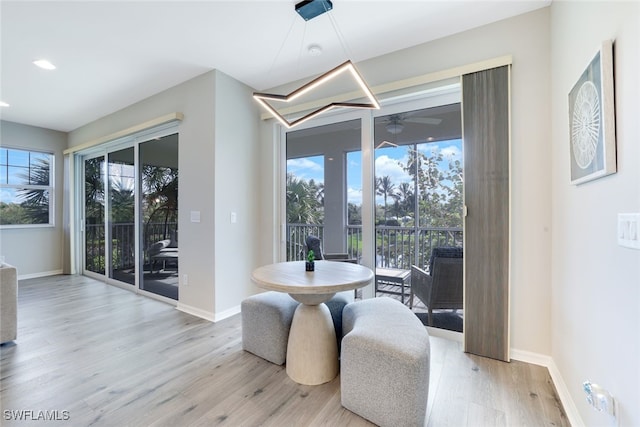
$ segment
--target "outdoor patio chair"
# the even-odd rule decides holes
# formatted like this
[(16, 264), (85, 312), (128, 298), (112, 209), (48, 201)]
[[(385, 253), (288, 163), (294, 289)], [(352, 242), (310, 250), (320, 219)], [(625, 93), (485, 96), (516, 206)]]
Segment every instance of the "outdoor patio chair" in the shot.
[[(314, 256), (315, 260), (325, 260), (330, 261), (345, 262), (357, 264), (357, 259), (348, 257), (350, 255), (346, 253), (324, 254), (321, 247), (321, 241), (318, 237), (313, 235), (308, 235), (305, 241), (307, 248), (307, 253), (310, 249), (314, 251)], [(354, 298), (357, 297), (358, 290), (354, 288)]]
[(428, 308), (428, 322), (429, 326), (433, 325), (433, 309), (463, 309), (463, 261), (462, 248), (434, 248), (430, 262), (429, 274), (413, 264), (411, 268), (411, 283), (410, 308), (413, 308), (413, 299), (415, 294)]
[(314, 251), (315, 260), (320, 260), (339, 261), (346, 262), (357, 263), (357, 260), (349, 257), (349, 254), (345, 253), (341, 253), (323, 254), (321, 246), (321, 241), (318, 237), (313, 235), (308, 235), (305, 241), (307, 246), (307, 251), (312, 250)]
[(162, 262), (162, 269), (166, 269), (166, 262), (169, 261), (177, 262), (179, 255), (179, 250), (176, 243), (172, 244), (172, 240), (167, 239), (156, 242), (149, 246), (148, 252), (151, 273), (153, 273), (157, 262)]

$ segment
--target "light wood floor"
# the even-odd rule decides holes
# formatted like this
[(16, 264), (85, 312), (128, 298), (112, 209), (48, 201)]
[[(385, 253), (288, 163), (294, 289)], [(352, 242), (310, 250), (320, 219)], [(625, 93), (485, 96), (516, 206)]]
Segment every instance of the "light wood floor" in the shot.
[[(0, 379), (1, 425), (142, 426), (367, 426), (372, 424), (341, 407), (339, 378), (320, 386), (302, 386), (290, 381), (284, 369), (243, 351), (241, 347), (241, 323), (239, 315), (214, 324), (181, 312), (169, 305), (82, 277), (57, 276), (21, 281), (19, 285), (19, 326), (17, 343), (0, 347)], [(546, 368), (515, 361), (509, 364), (462, 353), (459, 343), (432, 336), (431, 375), (427, 418), (428, 426), (569, 426)], [(14, 421), (7, 418), (7, 411), (44, 411), (58, 411), (59, 418), (68, 413), (69, 421)]]

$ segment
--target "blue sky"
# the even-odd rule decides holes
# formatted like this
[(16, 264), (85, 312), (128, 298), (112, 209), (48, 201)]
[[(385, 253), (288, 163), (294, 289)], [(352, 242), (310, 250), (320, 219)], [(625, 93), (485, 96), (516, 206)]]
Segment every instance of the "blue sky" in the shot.
[[(50, 160), (51, 154), (23, 150), (19, 150), (0, 148), (0, 184), (20, 186), (29, 184), (30, 167), (36, 166), (43, 160)], [(22, 203), (24, 200), (24, 195), (19, 194), (20, 189), (16, 187), (2, 187), (0, 190), (0, 202), (9, 203)]]
[[(412, 181), (410, 175), (403, 170), (399, 163), (406, 164), (409, 154), (409, 146), (376, 148), (375, 157), (375, 176), (390, 176), (395, 184)], [(317, 183), (324, 182), (324, 156), (315, 156), (306, 158), (287, 160), (287, 173), (293, 173), (296, 177), (307, 180), (314, 179)], [(362, 186), (361, 159), (360, 152), (353, 152), (347, 154), (347, 194), (348, 202), (360, 205), (362, 201)], [(425, 144), (420, 144), (418, 150), (427, 154), (441, 152), (443, 156), (442, 169), (447, 168), (450, 160), (462, 160), (462, 140), (457, 140), (436, 142)], [(382, 197), (378, 196), (377, 203), (382, 203)]]

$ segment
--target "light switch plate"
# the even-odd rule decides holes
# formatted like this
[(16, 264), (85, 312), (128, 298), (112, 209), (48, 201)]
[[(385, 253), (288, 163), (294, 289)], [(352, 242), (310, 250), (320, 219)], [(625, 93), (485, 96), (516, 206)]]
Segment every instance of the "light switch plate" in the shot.
[(640, 232), (639, 228), (640, 222), (640, 213), (618, 213), (618, 244), (621, 246), (636, 249), (640, 249)]

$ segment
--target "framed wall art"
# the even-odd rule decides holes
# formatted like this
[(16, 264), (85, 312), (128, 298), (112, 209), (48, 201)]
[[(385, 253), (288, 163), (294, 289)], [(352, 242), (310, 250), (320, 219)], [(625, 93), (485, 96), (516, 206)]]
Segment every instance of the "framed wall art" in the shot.
[(579, 184), (611, 174), (616, 172), (616, 153), (615, 130), (613, 55), (613, 44), (611, 40), (606, 40), (590, 62), (569, 93), (569, 113), (571, 180), (571, 184)]

